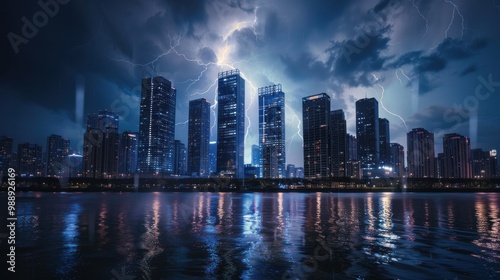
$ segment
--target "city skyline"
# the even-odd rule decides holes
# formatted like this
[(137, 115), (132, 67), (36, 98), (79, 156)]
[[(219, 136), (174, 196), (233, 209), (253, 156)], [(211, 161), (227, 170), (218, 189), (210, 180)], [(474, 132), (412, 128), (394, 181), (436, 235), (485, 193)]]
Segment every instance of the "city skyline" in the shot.
[[(316, 3), (243, 1), (233, 5), (222, 2), (200, 3), (190, 5), (174, 1), (162, 3), (144, 2), (138, 8), (127, 2), (98, 4), (89, 1), (85, 6), (71, 1), (59, 7), (46, 25), (37, 28), (36, 34), (14, 47), (7, 34), (23, 35), (23, 17), (32, 22), (33, 14), (43, 9), (36, 3), (28, 4), (6, 3), (9, 14), (4, 17), (1, 74), (0, 88), (3, 100), (0, 112), (0, 134), (14, 138), (14, 147), (23, 142), (35, 143), (45, 148), (47, 135), (55, 134), (70, 139), (71, 149), (83, 148), (86, 115), (105, 109), (116, 112), (120, 119), (120, 131), (136, 131), (139, 124), (141, 81), (145, 76), (161, 75), (172, 81), (178, 92), (175, 135), (183, 143), (187, 143), (188, 100), (203, 97), (211, 102), (211, 117), (216, 111), (216, 77), (218, 72), (239, 68), (247, 83), (245, 106), (246, 116), (258, 114), (258, 87), (280, 82), (286, 90), (285, 112), (287, 164), (302, 166), (301, 98), (322, 92), (332, 97), (332, 109), (344, 110), (349, 135), (355, 134), (355, 101), (365, 97), (375, 97), (381, 104), (380, 117), (389, 120), (391, 141), (405, 146), (407, 132), (416, 127), (422, 127), (436, 133), (435, 150), (442, 153), (442, 137), (449, 133), (458, 133), (470, 138), (471, 148), (498, 149), (500, 136), (490, 131), (500, 131), (495, 105), (499, 103), (498, 88), (500, 73), (497, 65), (499, 42), (495, 28), (499, 21), (497, 4), (488, 2), (470, 3), (463, 1), (435, 1), (431, 3), (404, 1), (351, 1), (347, 3), (325, 2)], [(258, 143), (258, 121), (254, 119), (245, 123), (245, 163), (251, 162), (251, 145)], [(212, 142), (217, 133), (211, 127)], [(291, 20), (300, 15), (301, 21)]]

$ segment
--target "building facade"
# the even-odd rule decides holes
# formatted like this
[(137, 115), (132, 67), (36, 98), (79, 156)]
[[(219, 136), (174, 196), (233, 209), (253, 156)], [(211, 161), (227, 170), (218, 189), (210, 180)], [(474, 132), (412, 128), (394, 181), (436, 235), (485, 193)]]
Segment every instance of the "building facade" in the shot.
[(397, 143), (390, 143), (390, 152), (391, 156), (390, 159), (390, 163), (393, 169), (393, 173), (398, 177), (403, 177), (405, 174), (404, 169), (405, 171), (404, 161), (405, 163), (404, 151), (404, 147), (401, 145)]
[(173, 155), (175, 131), (176, 91), (171, 82), (162, 76), (142, 78), (141, 100), (140, 109), (139, 132), (138, 163), (138, 172), (145, 176), (169, 174), (173, 174)]
[(47, 177), (57, 177), (55, 178), (68, 177), (69, 175), (69, 167), (67, 162), (69, 153), (70, 140), (62, 137), (58, 135), (52, 135), (47, 138), (47, 145), (46, 147), (47, 151), (46, 174)]
[(390, 139), (390, 135), (389, 122), (387, 119), (383, 118), (379, 118), (379, 132), (380, 154), (379, 165), (382, 166), (387, 166), (391, 165), (391, 160)]
[(331, 149), (331, 135), (330, 125), (331, 121), (330, 104), (330, 96), (324, 93), (314, 95), (302, 98), (303, 122), (303, 134), (304, 178), (326, 178), (330, 177), (331, 159), (330, 161)]
[(434, 170), (435, 171), (434, 163), (435, 165), (434, 138), (434, 134), (422, 128), (416, 128), (407, 133), (407, 138), (408, 156), (407, 160), (408, 168), (408, 177), (413, 178), (435, 178)]
[(361, 167), (363, 171), (363, 175), (370, 177), (370, 172), (377, 168), (380, 156), (379, 123), (378, 101), (374, 98), (366, 98), (356, 101), (356, 134), (358, 149), (358, 158), (361, 163)]
[(258, 88), (259, 104), (259, 141), (261, 154), (262, 178), (286, 178), (285, 131), (285, 95), (280, 84)]
[(115, 178), (117, 173), (119, 138), (118, 131), (118, 115), (113, 112), (102, 110), (97, 113), (88, 115), (87, 122), (87, 128), (84, 136), (83, 159), (84, 176), (90, 178)]
[(39, 145), (26, 142), (18, 145), (18, 153), (17, 151), (18, 158), (18, 162), (17, 173), (19, 177), (42, 177), (45, 175), (42, 154), (42, 147)]
[(203, 98), (189, 101), (189, 114), (188, 137), (188, 161), (187, 168), (189, 175), (199, 177), (206, 177), (210, 174), (209, 167), (209, 154), (210, 132), (210, 102)]
[(468, 178), (472, 178), (471, 162), (470, 151), (470, 142), (469, 138), (459, 134), (456, 133), (446, 134), (443, 137), (444, 170), (444, 178), (456, 178), (461, 179)]
[(118, 173), (119, 177), (125, 178), (133, 176), (137, 171), (138, 145), (139, 147), (139, 135), (140, 134), (126, 131), (121, 134), (119, 145)]
[(240, 76), (240, 72), (236, 69), (219, 73), (218, 78), (218, 107), (217, 130), (217, 172), (222, 176), (240, 178), (244, 178), (244, 153), (245, 119), (245, 80)]
[(331, 173), (332, 177), (346, 177), (346, 161), (347, 163), (346, 155), (347, 133), (347, 129), (345, 117), (343, 110), (335, 110), (331, 112)]
[(0, 139), (0, 173), (3, 173), (4, 175), (8, 174), (8, 169), (11, 168), (16, 168), (18, 167), (13, 165), (13, 138), (5, 136), (1, 136)]

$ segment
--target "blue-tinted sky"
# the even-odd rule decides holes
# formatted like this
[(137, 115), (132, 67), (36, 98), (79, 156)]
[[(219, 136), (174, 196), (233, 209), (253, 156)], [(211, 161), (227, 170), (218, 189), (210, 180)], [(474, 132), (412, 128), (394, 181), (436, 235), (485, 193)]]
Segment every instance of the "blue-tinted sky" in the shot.
[[(406, 145), (406, 133), (409, 128), (423, 127), (436, 133), (436, 149), (441, 152), (442, 134), (450, 132), (457, 132), (470, 137), (474, 148), (500, 149), (500, 114), (497, 108), (500, 103), (500, 1), (490, 0), (458, 1), (410, 1), (406, 0), (380, 1), (189, 1), (104, 1), (60, 0), (57, 6), (49, 5), (49, 14), (35, 1), (3, 1), (1, 12), (0, 135), (12, 136), (16, 143), (28, 141), (44, 145), (49, 134), (59, 134), (70, 139), (73, 149), (81, 150), (86, 115), (101, 109), (115, 110), (120, 116), (120, 130), (138, 131), (140, 79), (148, 75), (161, 75), (172, 81), (177, 90), (176, 138), (187, 143), (187, 109), (189, 100), (204, 97), (215, 103), (217, 72), (234, 68), (240, 69), (246, 81), (247, 138), (245, 144), (245, 161), (250, 162), (250, 146), (257, 143), (257, 88), (274, 83), (282, 83), (286, 98), (287, 162), (302, 166), (301, 115), (301, 97), (324, 92), (332, 97), (332, 109), (345, 109), (349, 133), (355, 134), (355, 101), (366, 96), (378, 98), (380, 105), (380, 116), (390, 120), (391, 141)], [(41, 27), (34, 31), (26, 22), (35, 22)]]

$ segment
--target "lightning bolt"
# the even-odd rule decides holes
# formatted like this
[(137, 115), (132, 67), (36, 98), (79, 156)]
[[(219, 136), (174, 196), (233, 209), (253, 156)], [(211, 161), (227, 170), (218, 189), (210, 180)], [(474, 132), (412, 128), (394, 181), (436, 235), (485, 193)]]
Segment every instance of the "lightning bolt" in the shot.
[(426, 28), (425, 33), (421, 36), (423, 37), (427, 34), (429, 27), (428, 25), (429, 23), (428, 19), (423, 15), (418, 7), (415, 2), (415, 0), (408, 0), (411, 1), (413, 6), (416, 10), (420, 16), (426, 23)]
[[(187, 62), (192, 63), (202, 68), (196, 78), (192, 78), (184, 81), (178, 82), (178, 84), (187, 84), (186, 89), (187, 93), (191, 96), (202, 96), (213, 92), (213, 98), (214, 102), (211, 106), (211, 112), (214, 117), (214, 121), (211, 127), (211, 134), (214, 135), (214, 129), (217, 124), (217, 100), (218, 90), (217, 85), (218, 81), (216, 77), (211, 84), (191, 93), (192, 88), (200, 82), (203, 77), (207, 75), (207, 71), (215, 67), (220, 71), (227, 69), (237, 69), (238, 64), (243, 63), (251, 63), (254, 59), (264, 54), (256, 55), (248, 59), (243, 59), (236, 61), (231, 58), (230, 54), (234, 47), (231, 42), (232, 35), (243, 28), (250, 28), (258, 39), (258, 33), (256, 29), (258, 6), (254, 11), (252, 20), (240, 21), (231, 24), (222, 37), (222, 41), (219, 47), (213, 48), (218, 60), (214, 62), (204, 62), (197, 58), (193, 58), (181, 51), (183, 35), (173, 38), (169, 32), (168, 36), (169, 40), (169, 48), (151, 60), (144, 63), (136, 63), (123, 58), (109, 58), (115, 61), (125, 63), (135, 67), (150, 67), (156, 72), (156, 65), (160, 60), (172, 55), (180, 57)], [(248, 138), (253, 124), (249, 114), (254, 106), (257, 95), (257, 87), (251, 79), (242, 72), (239, 73), (247, 83), (247, 90), (246, 95), (249, 94), (249, 101), (245, 108), (246, 121), (245, 136), (245, 142), (248, 143)], [(299, 122), (296, 132), (293, 137), (297, 136), (302, 137), (300, 130), (300, 120), (292, 109), (288, 108)], [(175, 125), (186, 125), (187, 121), (178, 123)]]
[(460, 11), (458, 7), (455, 3), (450, 0), (443, 0), (447, 3), (451, 4), (453, 7), (452, 19), (451, 20), (445, 32), (445, 38), (448, 37), (448, 33), (455, 19), (455, 12), (457, 12), (461, 19), (461, 27), (462, 25), (461, 32), (461, 37), (459, 38), (463, 38), (465, 26), (464, 23), (464, 18)]
[(465, 21), (464, 17), (460, 11), (459, 7), (455, 3), (450, 0), (444, 0), (444, 2), (448, 3), (453, 6), (452, 11), (452, 16), (450, 21), (445, 31), (443, 40), (441, 41), (435, 46), (431, 48), (426, 52), (428, 52), (435, 49), (443, 42), (448, 38), (448, 33), (453, 24), (455, 20), (455, 14), (458, 14), (461, 19), (461, 34), (460, 38), (462, 39), (464, 35), (465, 25)]
[(377, 84), (381, 89), (381, 96), (380, 103), (384, 110), (388, 113), (400, 119), (403, 123), (406, 129), (407, 132), (408, 130), (408, 128), (404, 119), (399, 115), (388, 110), (385, 106), (383, 102), (384, 97), (385, 89), (381, 84), (379, 81), (379, 80), (376, 75), (372, 73), (371, 75), (374, 77), (377, 82)]
[(190, 120), (185, 120), (187, 121), (177, 123), (175, 124), (176, 126), (181, 125), (187, 125), (189, 121)]
[(292, 112), (293, 116), (293, 120), (297, 119), (297, 131), (293, 136), (284, 142), (287, 143), (291, 143), (288, 145), (287, 154), (290, 153), (291, 145), (291, 144), (295, 138), (297, 136), (301, 138), (303, 141), (303, 137), (301, 134), (301, 124), (302, 122), (293, 109), (289, 106), (285, 104), (285, 108), (286, 108)]

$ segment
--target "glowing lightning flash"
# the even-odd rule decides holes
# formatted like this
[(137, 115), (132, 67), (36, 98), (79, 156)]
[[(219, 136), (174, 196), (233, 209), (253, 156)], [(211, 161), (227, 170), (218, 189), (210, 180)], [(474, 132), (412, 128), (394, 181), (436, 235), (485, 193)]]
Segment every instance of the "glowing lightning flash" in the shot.
[(291, 107), (285, 104), (285, 107), (292, 112), (293, 116), (293, 120), (297, 119), (297, 132), (290, 138), (285, 142), (290, 142), (290, 144), (288, 147), (287, 154), (290, 153), (291, 145), (291, 144), (295, 138), (297, 136), (301, 138), (303, 141), (303, 137), (301, 134), (301, 125), (302, 121), (300, 119)]
[(400, 119), (403, 123), (406, 129), (407, 132), (408, 130), (408, 128), (405, 121), (401, 116), (390, 111), (386, 108), (383, 102), (384, 95), (385, 91), (385, 88), (380, 84), (379, 80), (376, 76), (376, 75), (372, 73), (372, 75), (375, 79), (377, 81), (377, 85), (381, 88), (381, 96), (380, 103), (384, 110), (390, 114)]

